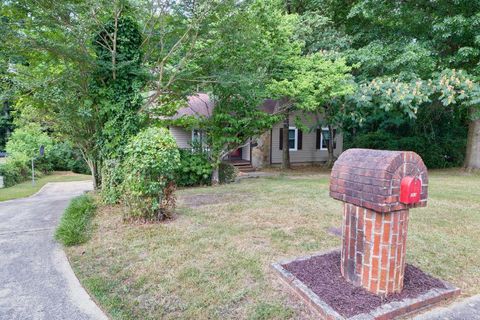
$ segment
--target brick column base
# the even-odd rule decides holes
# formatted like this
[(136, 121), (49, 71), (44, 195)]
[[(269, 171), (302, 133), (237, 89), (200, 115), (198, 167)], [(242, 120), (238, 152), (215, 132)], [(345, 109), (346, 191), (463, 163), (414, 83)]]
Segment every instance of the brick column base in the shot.
[(341, 269), (342, 274), (346, 280), (375, 294), (384, 296), (393, 293), (401, 292), (403, 286), (405, 263), (406, 244), (409, 210), (405, 210), (382, 213), (345, 203), (344, 208), (343, 231), (343, 239)]

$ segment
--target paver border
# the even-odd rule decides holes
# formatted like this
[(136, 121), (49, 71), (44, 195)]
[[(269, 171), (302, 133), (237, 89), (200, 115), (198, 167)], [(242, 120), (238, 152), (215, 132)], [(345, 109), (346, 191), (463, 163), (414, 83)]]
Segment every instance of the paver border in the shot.
[(383, 320), (390, 319), (401, 316), (410, 315), (422, 311), (426, 308), (460, 295), (460, 290), (447, 282), (442, 281), (446, 288), (442, 289), (435, 288), (415, 298), (408, 298), (382, 305), (368, 313), (359, 314), (352, 317), (346, 318), (332, 308), (316, 294), (290, 272), (282, 266), (295, 261), (301, 261), (335, 252), (340, 252), (339, 248), (314, 254), (292, 259), (284, 260), (271, 264), (272, 268), (276, 271), (282, 281), (314, 311), (323, 319), (366, 320)]

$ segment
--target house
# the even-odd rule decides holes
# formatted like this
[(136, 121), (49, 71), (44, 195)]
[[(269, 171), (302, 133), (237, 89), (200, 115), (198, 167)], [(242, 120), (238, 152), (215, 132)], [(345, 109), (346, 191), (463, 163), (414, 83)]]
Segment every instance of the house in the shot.
[[(307, 116), (299, 112), (290, 114), (289, 140), (290, 154), (290, 161), (292, 165), (323, 163), (328, 160), (327, 140), (329, 135), (327, 128), (319, 128), (312, 130), (301, 130), (295, 126), (296, 119), (300, 119), (305, 127), (312, 128), (319, 122), (314, 115)], [(225, 161), (230, 161), (240, 167), (257, 169), (262, 167), (280, 165), (282, 161), (282, 137), (283, 123), (279, 122), (259, 137), (253, 137), (244, 145), (228, 155)], [(172, 119), (177, 119), (185, 116), (210, 117), (213, 113), (214, 105), (207, 94), (201, 93), (189, 97), (187, 106), (178, 110)], [(169, 130), (175, 139), (179, 148), (191, 148), (192, 142), (197, 141), (201, 142), (205, 138), (205, 133), (198, 129), (188, 130), (182, 127), (170, 126)], [(259, 108), (268, 113), (274, 114), (279, 105), (277, 101), (269, 99)], [(343, 149), (343, 136), (340, 131), (334, 138), (334, 155), (339, 156)]]

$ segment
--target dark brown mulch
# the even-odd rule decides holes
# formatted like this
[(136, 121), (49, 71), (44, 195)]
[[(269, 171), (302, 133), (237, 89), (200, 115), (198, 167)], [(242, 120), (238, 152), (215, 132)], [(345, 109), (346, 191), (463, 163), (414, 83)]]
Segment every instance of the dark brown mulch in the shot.
[(403, 291), (399, 294), (390, 295), (386, 298), (382, 298), (369, 292), (362, 288), (356, 287), (348, 282), (341, 276), (340, 265), (341, 256), (339, 251), (300, 261), (295, 261), (282, 266), (294, 275), (331, 307), (340, 314), (346, 317), (351, 317), (358, 314), (369, 312), (384, 304), (409, 298), (413, 298), (425, 293), (434, 288), (445, 288), (445, 286), (441, 281), (426, 274), (419, 269), (411, 265), (406, 266), (404, 279), (405, 279)]

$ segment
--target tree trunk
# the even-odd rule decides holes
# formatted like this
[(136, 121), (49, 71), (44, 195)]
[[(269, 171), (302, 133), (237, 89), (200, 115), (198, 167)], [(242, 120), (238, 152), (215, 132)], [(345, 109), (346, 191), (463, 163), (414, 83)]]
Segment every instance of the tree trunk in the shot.
[(213, 169), (212, 171), (212, 175), (211, 182), (212, 186), (216, 186), (219, 185), (220, 181), (219, 180), (219, 166), (220, 165), (216, 164)]
[(326, 164), (328, 168), (332, 168), (334, 163), (334, 130), (332, 126), (330, 125), (328, 125), (329, 134), (329, 138), (327, 147), (328, 151), (328, 157), (327, 164)]
[(97, 161), (92, 160), (88, 160), (87, 163), (90, 169), (91, 173), (94, 190), (99, 190), (101, 187), (101, 171), (100, 166)]
[[(464, 166), (465, 170), (472, 171), (480, 170), (480, 119), (471, 119), (469, 125), (468, 135), (467, 140), (467, 148)], [(473, 108), (471, 111), (472, 117), (475, 111)]]
[(284, 119), (283, 124), (283, 131), (282, 129), (283, 134), (282, 141), (283, 139), (282, 148), (282, 169), (289, 169), (290, 167), (290, 162), (289, 141), (289, 113), (287, 112)]

